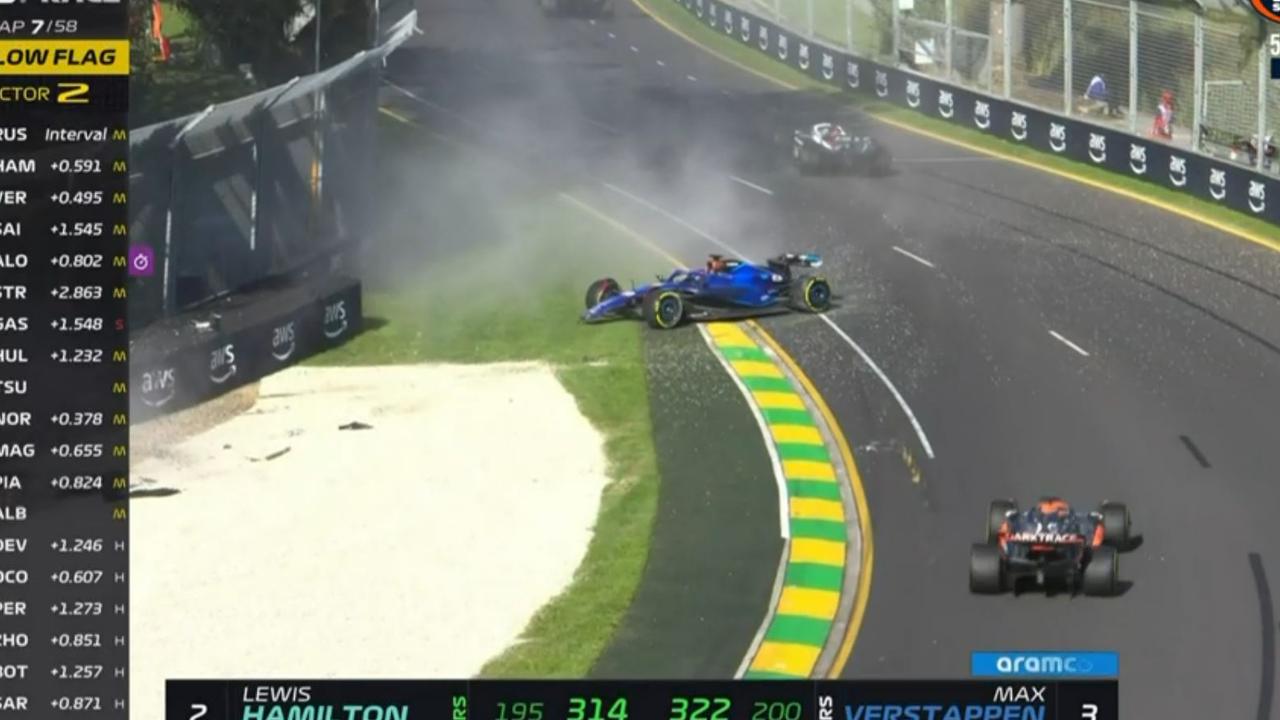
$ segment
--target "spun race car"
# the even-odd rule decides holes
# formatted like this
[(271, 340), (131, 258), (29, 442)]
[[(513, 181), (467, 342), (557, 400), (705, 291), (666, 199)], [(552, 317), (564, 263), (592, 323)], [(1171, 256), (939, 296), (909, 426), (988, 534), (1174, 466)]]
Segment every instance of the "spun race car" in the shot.
[(763, 265), (711, 254), (704, 269), (679, 269), (653, 283), (624, 291), (613, 278), (600, 279), (590, 284), (585, 297), (586, 310), (581, 319), (589, 323), (640, 316), (653, 328), (671, 329), (686, 321), (758, 316), (793, 310), (822, 313), (830, 306), (831, 288), (822, 276), (796, 270), (821, 267), (823, 261), (819, 255), (786, 253), (770, 259)]
[(986, 526), (986, 542), (974, 544), (970, 554), (970, 590), (975, 593), (994, 594), (1016, 589), (1020, 580), (1034, 578), (1038, 586), (1045, 586), (1054, 581), (1062, 582), (1072, 594), (1080, 587), (1086, 595), (1108, 596), (1118, 593), (1118, 552), (1129, 548), (1131, 521), (1126, 505), (1104, 501), (1096, 511), (1086, 513), (1076, 510), (1061, 498), (1047, 497), (1039, 500), (1033, 507), (1021, 512), (1013, 501), (999, 500), (990, 502)]
[(892, 157), (890, 151), (868, 134), (853, 134), (837, 123), (821, 122), (810, 127), (795, 130), (793, 134), (792, 157), (799, 171), (805, 174), (827, 171), (860, 172), (876, 175), (888, 174), (892, 167)]

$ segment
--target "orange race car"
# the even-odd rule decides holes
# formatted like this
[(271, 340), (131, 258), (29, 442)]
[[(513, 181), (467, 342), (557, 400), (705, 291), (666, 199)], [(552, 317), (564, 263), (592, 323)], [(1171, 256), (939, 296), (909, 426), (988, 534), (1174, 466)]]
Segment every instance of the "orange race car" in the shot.
[(972, 545), (970, 559), (970, 590), (976, 593), (993, 594), (1017, 589), (1018, 582), (1033, 578), (1038, 587), (1060, 582), (1073, 594), (1078, 587), (1088, 595), (1115, 595), (1118, 591), (1118, 553), (1131, 547), (1131, 521), (1126, 505), (1106, 501), (1094, 512), (1079, 512), (1060, 497), (1045, 497), (1023, 512), (1011, 500), (996, 500), (989, 504), (986, 542)]

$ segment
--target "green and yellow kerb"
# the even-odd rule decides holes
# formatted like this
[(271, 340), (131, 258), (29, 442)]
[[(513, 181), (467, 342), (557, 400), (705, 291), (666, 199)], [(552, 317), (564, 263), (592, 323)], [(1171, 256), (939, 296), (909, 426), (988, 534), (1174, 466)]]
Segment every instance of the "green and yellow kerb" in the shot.
[(838, 609), (844, 576), (848, 545), (845, 510), (837, 475), (817, 424), (791, 381), (774, 360), (736, 323), (711, 323), (706, 326), (715, 346), (746, 387), (764, 419), (782, 469), (788, 491), (790, 543), (782, 591), (763, 640), (745, 675), (747, 679), (796, 679), (810, 676), (830, 635)]

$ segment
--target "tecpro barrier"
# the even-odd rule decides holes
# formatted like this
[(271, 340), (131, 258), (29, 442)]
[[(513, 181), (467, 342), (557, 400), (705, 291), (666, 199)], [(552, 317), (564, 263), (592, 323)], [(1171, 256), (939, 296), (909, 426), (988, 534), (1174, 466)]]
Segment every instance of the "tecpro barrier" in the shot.
[(328, 278), (323, 285), (300, 292), (282, 292), (235, 309), (215, 313), (205, 312), (167, 330), (155, 329), (132, 343), (130, 365), (131, 421), (138, 422), (198, 404), (263, 377), (347, 341), (363, 327), (361, 282), (353, 279)]
[(1001, 98), (997, 98), (859, 57), (801, 36), (749, 12), (708, 0), (667, 0), (679, 4), (711, 28), (830, 85), (905, 107), (926, 115), (1059, 156), (1090, 164), (1219, 204), (1280, 226), (1280, 182), (1257, 172), (1113, 128), (1100, 126)]

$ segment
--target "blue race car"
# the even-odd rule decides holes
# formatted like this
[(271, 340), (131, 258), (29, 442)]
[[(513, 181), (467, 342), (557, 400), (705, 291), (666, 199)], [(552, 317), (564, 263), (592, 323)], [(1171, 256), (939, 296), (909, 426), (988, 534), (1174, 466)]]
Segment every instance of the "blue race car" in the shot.
[(822, 261), (819, 255), (787, 253), (768, 260), (765, 266), (712, 254), (704, 269), (678, 269), (656, 282), (624, 291), (615, 279), (605, 278), (593, 282), (586, 291), (584, 321), (589, 323), (640, 316), (653, 328), (672, 329), (686, 320), (726, 319), (757, 316), (795, 310), (821, 313), (831, 305), (831, 288), (822, 276), (797, 270), (821, 267)]

